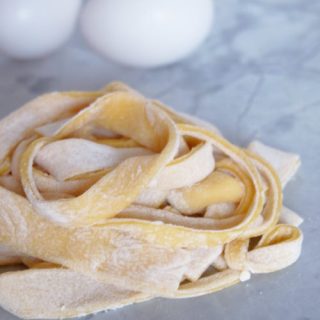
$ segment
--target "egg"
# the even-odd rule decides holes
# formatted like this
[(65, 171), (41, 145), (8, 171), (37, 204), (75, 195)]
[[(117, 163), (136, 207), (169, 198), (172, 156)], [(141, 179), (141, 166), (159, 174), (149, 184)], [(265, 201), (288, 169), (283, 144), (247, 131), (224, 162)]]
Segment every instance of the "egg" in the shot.
[(211, 28), (213, 16), (213, 0), (89, 0), (84, 7), (81, 16), (81, 26), (83, 34), (89, 45), (103, 55), (123, 64), (141, 67), (154, 67), (169, 64), (184, 58), (192, 52), (204, 41)]
[(74, 28), (75, 23), (79, 10), (81, 4), (81, 0), (0, 0), (0, 51), (12, 57), (20, 59), (27, 59), (41, 57), (55, 50), (63, 44), (70, 36)]

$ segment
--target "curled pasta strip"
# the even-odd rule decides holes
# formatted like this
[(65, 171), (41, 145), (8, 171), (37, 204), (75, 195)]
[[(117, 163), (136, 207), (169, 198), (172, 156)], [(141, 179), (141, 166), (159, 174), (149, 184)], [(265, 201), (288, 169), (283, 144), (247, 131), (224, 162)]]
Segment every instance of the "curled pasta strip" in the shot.
[(148, 99), (127, 86), (118, 82), (110, 84), (98, 92), (53, 93), (36, 98), (0, 122), (0, 168), (0, 265), (22, 263), (29, 269), (21, 271), (6, 272), (0, 275), (0, 306), (23, 318), (50, 318), (73, 317), (115, 308), (156, 297), (185, 298), (214, 292), (248, 279), (251, 273), (263, 273), (277, 271), (295, 262), (300, 254), (303, 237), (298, 225), (303, 221), (297, 214), (282, 206), (282, 189), (298, 168), (300, 161), (298, 156), (273, 149), (259, 142), (251, 143), (248, 149), (237, 147), (224, 138), (216, 127), (193, 117), (178, 113), (158, 101)]
[(300, 230), (293, 226), (280, 224), (271, 228), (265, 233), (263, 235), (255, 247), (251, 250), (249, 250), (249, 239), (242, 240), (242, 239), (232, 241), (226, 245), (225, 253), (225, 257), (227, 264), (231, 269), (243, 271), (249, 271), (253, 273), (264, 273), (273, 272), (285, 268), (296, 261), (299, 258), (303, 237)]

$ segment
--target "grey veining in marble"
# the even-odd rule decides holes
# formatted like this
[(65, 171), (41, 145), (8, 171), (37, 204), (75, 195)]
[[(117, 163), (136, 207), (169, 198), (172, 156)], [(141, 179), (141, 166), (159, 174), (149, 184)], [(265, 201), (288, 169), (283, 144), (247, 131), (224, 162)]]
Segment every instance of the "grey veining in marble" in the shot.
[[(142, 91), (146, 95), (160, 99), (180, 110), (191, 113), (213, 122), (235, 143), (246, 145), (250, 140), (257, 138), (271, 145), (301, 154), (303, 164), (294, 181), (289, 184), (285, 191), (285, 204), (302, 215), (305, 219), (303, 227), (305, 238), (301, 259), (288, 269), (272, 274), (255, 276), (249, 281), (218, 293), (189, 300), (171, 300), (159, 299), (92, 317), (92, 320), (143, 319), (215, 319), (234, 320), (238, 319), (273, 320), (283, 319), (298, 320), (320, 320), (320, 214), (319, 210), (320, 180), (320, 0), (218, 0), (216, 4), (216, 21), (209, 39), (201, 49), (185, 60), (172, 66), (150, 70), (145, 70), (123, 67), (108, 62), (88, 50), (79, 36), (75, 36), (71, 43), (62, 50), (43, 60), (30, 62), (19, 62), (0, 57), (0, 118), (32, 97), (46, 91), (76, 89), (95, 89), (114, 79), (122, 80)], [(12, 320), (16, 318), (0, 310), (0, 320)]]

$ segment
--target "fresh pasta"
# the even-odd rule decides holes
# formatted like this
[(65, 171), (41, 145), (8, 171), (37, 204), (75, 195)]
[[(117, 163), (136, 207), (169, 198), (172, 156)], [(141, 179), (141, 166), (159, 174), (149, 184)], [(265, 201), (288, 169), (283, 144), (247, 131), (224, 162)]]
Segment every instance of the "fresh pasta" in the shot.
[(157, 297), (184, 298), (202, 295), (220, 290), (249, 279), (251, 273), (267, 273), (285, 268), (295, 262), (300, 254), (303, 236), (298, 226), (303, 221), (297, 214), (282, 206), (282, 189), (300, 166), (300, 156), (271, 148), (257, 141), (252, 142), (246, 149), (233, 145), (213, 125), (187, 115), (178, 113), (158, 101), (149, 99), (122, 83), (115, 82), (96, 92), (55, 92), (38, 97), (0, 121), (0, 265), (24, 264), (24, 269), (0, 274), (0, 306), (19, 317), (32, 319), (75, 317), (123, 306)]

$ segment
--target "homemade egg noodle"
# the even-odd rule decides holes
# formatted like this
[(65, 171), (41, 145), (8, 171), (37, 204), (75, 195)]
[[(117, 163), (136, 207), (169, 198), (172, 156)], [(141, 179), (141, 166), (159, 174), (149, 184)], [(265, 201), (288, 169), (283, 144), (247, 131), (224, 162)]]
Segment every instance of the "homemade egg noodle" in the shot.
[(217, 291), (249, 279), (251, 274), (277, 271), (294, 263), (299, 258), (303, 236), (298, 227), (302, 220), (297, 214), (282, 206), (282, 189), (298, 169), (300, 162), (299, 156), (274, 149), (254, 140), (246, 149), (230, 144), (213, 125), (184, 114), (179, 114), (158, 101), (150, 100), (123, 84), (115, 82), (96, 92), (61, 92), (46, 94), (33, 100), (0, 121), (0, 265), (22, 264), (26, 267), (0, 274), (0, 306), (19, 317), (33, 319), (75, 317), (123, 306), (157, 297), (182, 298), (198, 296)]

